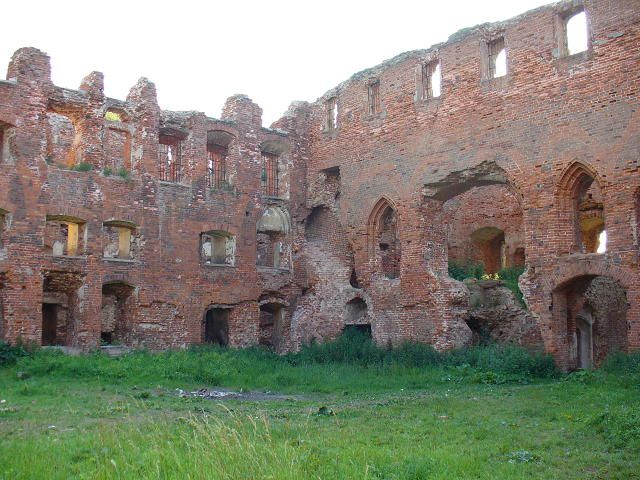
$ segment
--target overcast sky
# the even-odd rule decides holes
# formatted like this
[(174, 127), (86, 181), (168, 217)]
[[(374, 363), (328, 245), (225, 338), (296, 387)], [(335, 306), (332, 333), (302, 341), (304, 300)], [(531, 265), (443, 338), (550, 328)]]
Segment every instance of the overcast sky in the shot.
[(218, 118), (225, 99), (236, 93), (246, 93), (264, 109), (263, 124), (268, 125), (281, 116), (293, 100), (312, 101), (356, 72), (375, 65), (404, 51), (425, 48), (442, 41), (457, 30), (484, 22), (503, 20), (550, 2), (543, 0), (459, 0), (455, 1), (361, 0), (274, 0), (270, 1), (236, 0), (215, 1), (209, 0), (156, 1), (18, 0), (3, 4), (3, 24), (0, 30), (0, 66), (4, 71), (13, 52), (21, 47), (32, 46), (47, 52), (51, 56), (53, 81), (56, 85), (76, 89), (85, 75), (94, 70), (105, 73), (105, 95), (123, 100), (139, 77), (146, 76), (156, 84), (162, 109), (203, 111)]

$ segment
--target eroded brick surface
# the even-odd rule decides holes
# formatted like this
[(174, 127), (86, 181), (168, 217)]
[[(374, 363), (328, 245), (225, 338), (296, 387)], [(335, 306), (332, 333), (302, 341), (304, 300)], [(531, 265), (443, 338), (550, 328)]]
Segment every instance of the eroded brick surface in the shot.
[[(312, 104), (297, 102), (269, 129), (261, 126), (261, 108), (244, 95), (229, 97), (220, 120), (196, 112), (161, 111), (154, 84), (142, 77), (124, 101), (104, 97), (102, 73), (91, 72), (74, 91), (52, 85), (48, 56), (32, 47), (15, 52), (0, 88), (0, 221), (0, 334), (3, 338), (90, 348), (114, 339), (131, 346), (157, 349), (183, 346), (212, 339), (240, 347), (262, 343), (283, 351), (299, 348), (305, 341), (335, 338), (346, 325), (370, 325), (374, 340), (383, 344), (414, 340), (445, 349), (470, 343), (468, 289), (446, 274), (449, 259), (483, 261), (491, 272), (502, 266), (527, 265), (519, 283), (543, 344), (564, 368), (576, 367), (576, 317), (587, 302), (599, 329), (595, 357), (614, 349), (640, 348), (640, 278), (638, 271), (640, 200), (639, 158), (640, 1), (574, 0), (542, 7), (514, 19), (464, 30), (430, 49), (409, 52), (351, 77)], [(570, 56), (562, 42), (564, 20), (583, 8), (589, 20), (589, 49)], [(600, 320), (608, 300), (598, 301), (598, 277), (615, 283), (617, 319)], [(493, 79), (495, 46), (506, 47), (507, 75)], [(593, 253), (602, 228), (607, 232), (607, 253)], [(442, 76), (440, 93), (430, 79), (437, 65)], [(207, 320), (225, 324), (207, 338)]]

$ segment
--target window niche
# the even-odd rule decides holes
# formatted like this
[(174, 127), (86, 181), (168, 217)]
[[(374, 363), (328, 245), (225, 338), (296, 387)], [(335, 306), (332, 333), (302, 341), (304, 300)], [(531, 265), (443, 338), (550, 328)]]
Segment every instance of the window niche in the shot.
[(418, 100), (426, 100), (440, 97), (441, 93), (441, 68), (439, 58), (421, 63), (418, 67), (418, 81), (417, 96)]
[(7, 229), (8, 231), (10, 216), (9, 212), (1, 208), (0, 209), (0, 248), (5, 248), (5, 239)]
[(291, 253), (289, 236), (290, 230), (290, 221), (287, 213), (279, 207), (269, 207), (265, 212), (257, 225), (256, 266), (280, 269), (289, 270), (291, 263)]
[(486, 43), (486, 50), (483, 73), (483, 78), (489, 80), (506, 76), (507, 74), (507, 54), (505, 44), (504, 36), (500, 36), (494, 38)]
[(229, 153), (229, 149), (234, 137), (227, 132), (219, 130), (207, 131), (207, 172), (206, 183), (208, 187), (216, 189), (227, 189), (230, 187), (229, 174), (227, 167), (227, 161)]
[(392, 279), (399, 278), (400, 274), (401, 253), (401, 249), (398, 230), (398, 216), (396, 211), (391, 204), (386, 198), (382, 198), (376, 204), (370, 215), (368, 223), (369, 251), (370, 256), (375, 259), (380, 268), (380, 272), (387, 278)]
[(325, 103), (325, 131), (330, 132), (335, 131), (338, 127), (338, 106), (337, 97), (335, 96), (328, 99)]
[(136, 226), (133, 222), (118, 220), (110, 220), (103, 223), (103, 240), (104, 244), (103, 255), (104, 259), (111, 259), (132, 260), (136, 258), (139, 250), (138, 239), (135, 234), (136, 230)]
[(227, 232), (221, 231), (209, 231), (201, 233), (200, 238), (200, 255), (201, 261), (204, 265), (221, 266), (235, 266), (235, 252), (236, 244), (235, 237)]
[(558, 188), (559, 204), (565, 228), (568, 230), (566, 235), (570, 240), (569, 253), (604, 253), (606, 249), (605, 213), (602, 189), (594, 171), (580, 162), (575, 162), (565, 171)]
[(287, 144), (279, 139), (264, 141), (260, 147), (262, 160), (261, 181), (263, 194), (269, 197), (280, 198), (284, 198), (288, 196), (289, 188), (283, 156), (287, 153), (289, 148)]
[(127, 124), (128, 120), (128, 116), (122, 111), (114, 109), (108, 109), (105, 113), (104, 118), (105, 122), (104, 141), (104, 152), (105, 162), (103, 172), (105, 175), (116, 174), (125, 178), (132, 169), (131, 154), (131, 131)]
[(48, 126), (47, 135), (47, 146), (46, 159), (47, 163), (65, 167), (71, 167), (82, 162), (80, 145), (81, 139), (81, 133), (76, 125), (76, 119), (54, 111), (47, 111)]
[(164, 128), (160, 130), (159, 139), (158, 159), (160, 180), (165, 182), (180, 183), (183, 175), (182, 156), (182, 144), (188, 135), (181, 131), (174, 129)]
[(46, 224), (44, 242), (45, 251), (53, 256), (64, 256), (73, 257), (85, 254), (87, 233), (86, 226), (86, 222), (79, 218), (63, 215), (48, 215), (46, 218)]
[(0, 163), (6, 163), (12, 161), (10, 142), (14, 130), (12, 126), (4, 122), (0, 121)]
[(376, 115), (380, 113), (382, 109), (381, 104), (380, 83), (379, 79), (371, 79), (367, 85), (368, 111), (368, 115)]

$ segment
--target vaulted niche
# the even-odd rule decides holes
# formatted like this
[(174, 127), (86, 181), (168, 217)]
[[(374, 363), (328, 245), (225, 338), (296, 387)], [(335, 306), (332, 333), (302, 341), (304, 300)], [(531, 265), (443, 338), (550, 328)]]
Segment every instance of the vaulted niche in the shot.
[(258, 266), (282, 269), (289, 269), (291, 265), (290, 226), (289, 214), (279, 206), (270, 206), (264, 213), (257, 225), (256, 263)]

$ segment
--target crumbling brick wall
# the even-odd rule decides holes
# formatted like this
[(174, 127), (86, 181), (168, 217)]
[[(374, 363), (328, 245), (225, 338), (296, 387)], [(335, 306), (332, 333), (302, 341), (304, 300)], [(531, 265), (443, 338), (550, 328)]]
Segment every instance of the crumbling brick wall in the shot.
[[(625, 348), (640, 348), (640, 276), (638, 272), (638, 169), (640, 126), (638, 110), (640, 11), (639, 1), (570, 0), (538, 8), (511, 20), (466, 29), (430, 49), (408, 52), (353, 76), (311, 104), (297, 102), (269, 129), (261, 125), (261, 108), (244, 95), (229, 97), (218, 120), (199, 112), (164, 112), (157, 104), (155, 85), (142, 77), (123, 101), (104, 97), (102, 73), (92, 72), (75, 91), (52, 85), (48, 56), (30, 47), (16, 52), (0, 85), (0, 209), (3, 219), (0, 265), (3, 339), (41, 342), (46, 282), (53, 272), (81, 279), (72, 294), (73, 325), (63, 343), (90, 349), (100, 343), (103, 285), (120, 281), (134, 289), (126, 304), (131, 344), (153, 348), (177, 347), (201, 342), (205, 312), (217, 304), (229, 309), (229, 345), (250, 346), (260, 341), (260, 305), (282, 305), (285, 310), (278, 351), (294, 349), (311, 338), (334, 338), (353, 317), (353, 301), (358, 303), (377, 343), (422, 341), (444, 349), (469, 343), (467, 288), (447, 275), (448, 254), (472, 250), (466, 239), (485, 226), (502, 230), (511, 261), (526, 264), (520, 284), (533, 319), (537, 320), (545, 347), (565, 369), (571, 367), (567, 330), (566, 286), (577, 278), (607, 276), (618, 282), (627, 299)], [(53, 255), (45, 246), (47, 218), (76, 222), (82, 232), (78, 255)], [(588, 15), (588, 50), (568, 56), (562, 37), (566, 17), (583, 8)], [(235, 262), (202, 262), (201, 233), (221, 232), (235, 240)], [(280, 212), (281, 227), (269, 227), (285, 263), (258, 265), (258, 228), (272, 212)], [(579, 227), (587, 217), (601, 219), (608, 236), (607, 253), (593, 253), (593, 235), (586, 239)], [(226, 178), (211, 183), (208, 144), (226, 148)], [(125, 225), (131, 232), (134, 256), (119, 258), (109, 225)], [(506, 47), (507, 74), (493, 79), (490, 55), (495, 44)], [(440, 93), (423, 79), (437, 63), (442, 77)], [(581, 210), (589, 191), (597, 192), (596, 205)]]

